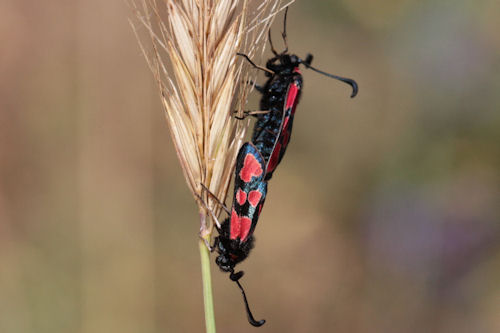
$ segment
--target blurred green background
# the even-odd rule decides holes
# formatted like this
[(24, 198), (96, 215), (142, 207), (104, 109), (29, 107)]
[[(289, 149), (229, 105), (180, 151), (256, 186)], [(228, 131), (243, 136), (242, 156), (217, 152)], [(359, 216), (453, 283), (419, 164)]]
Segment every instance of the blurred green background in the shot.
[[(291, 145), (271, 184), (268, 198), (256, 232), (257, 245), (249, 259), (240, 266), (247, 272), (244, 281), (255, 316), (269, 320), (258, 332), (486, 332), (500, 332), (500, 62), (500, 1), (337, 0), (333, 1), (299, 1), (289, 9), (289, 42), (291, 50), (301, 56), (315, 54), (313, 65), (328, 72), (355, 78), (360, 86), (359, 96), (349, 100), (349, 87), (304, 69), (305, 89), (297, 113)], [(123, 1), (78, 0), (32, 1), (3, 0), (0, 9), (0, 333), (204, 332), (199, 259), (197, 246), (198, 216), (175, 156), (154, 83), (126, 18), (131, 14)], [(216, 320), (219, 332), (256, 332), (247, 322), (239, 290), (213, 265)], [(273, 28), (278, 46), (281, 15)], [(249, 105), (258, 105), (256, 96)]]

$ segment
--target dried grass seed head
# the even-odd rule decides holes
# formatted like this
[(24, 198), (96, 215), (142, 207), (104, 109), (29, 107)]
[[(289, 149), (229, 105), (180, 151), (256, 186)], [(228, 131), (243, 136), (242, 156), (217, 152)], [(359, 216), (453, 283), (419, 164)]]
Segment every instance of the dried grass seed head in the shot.
[[(280, 9), (281, 0), (253, 1), (251, 7), (246, 0), (167, 0), (163, 1), (141, 0), (138, 4), (132, 0), (131, 5), (140, 24), (133, 26), (146, 59), (159, 87), (168, 125), (183, 172), (189, 187), (195, 198), (199, 195), (217, 215), (222, 208), (204, 192), (200, 184), (205, 184), (213, 194), (223, 201), (226, 197), (232, 174), (237, 152), (241, 145), (249, 122), (237, 120), (233, 117), (233, 111), (243, 111), (251, 86), (247, 83), (255, 73), (246, 62), (235, 55), (239, 51), (252, 57), (262, 55), (267, 32), (274, 16)], [(140, 26), (145, 28), (152, 47), (145, 48), (144, 38), (138, 35)], [(202, 234), (210, 234), (212, 226), (202, 226)], [(200, 202), (200, 209), (206, 214), (205, 209)]]

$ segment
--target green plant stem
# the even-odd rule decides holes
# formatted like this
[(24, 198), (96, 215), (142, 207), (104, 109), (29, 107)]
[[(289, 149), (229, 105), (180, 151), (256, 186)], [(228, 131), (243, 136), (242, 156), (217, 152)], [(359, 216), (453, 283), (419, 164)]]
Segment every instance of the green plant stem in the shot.
[(201, 259), (202, 280), (203, 284), (204, 307), (205, 313), (206, 333), (214, 333), (216, 332), (212, 290), (211, 276), (210, 269), (210, 254), (208, 249), (201, 238), (199, 242), (199, 247)]

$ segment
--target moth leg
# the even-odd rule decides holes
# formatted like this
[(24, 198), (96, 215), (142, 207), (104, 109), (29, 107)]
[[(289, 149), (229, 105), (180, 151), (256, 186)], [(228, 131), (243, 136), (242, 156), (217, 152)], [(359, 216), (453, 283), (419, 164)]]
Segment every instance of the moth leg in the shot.
[(212, 252), (214, 252), (219, 245), (219, 237), (215, 237), (214, 242), (210, 250)]
[(271, 110), (256, 110), (252, 111), (244, 111), (244, 114), (247, 115), (252, 115), (267, 114), (271, 112)]
[(264, 88), (263, 86), (256, 83), (252, 80), (248, 80), (246, 83), (250, 85), (253, 85), (258, 92), (263, 93), (264, 93)]
[[(241, 116), (235, 115), (235, 118), (239, 120), (244, 120), (246, 117), (251, 116), (257, 116), (261, 114), (266, 114), (271, 112), (271, 110), (250, 110), (248, 111), (243, 111), (243, 116)], [(235, 111), (232, 113), (236, 113), (239, 111)]]
[(200, 236), (199, 235), (200, 239), (202, 239), (204, 241), (205, 245), (208, 249), (210, 252), (214, 252), (215, 248), (215, 246), (211, 246), (208, 240)]
[(248, 55), (241, 53), (237, 52), (236, 54), (243, 57), (255, 68), (266, 72), (272, 75), (275, 75), (275, 72), (264, 67), (256, 65), (248, 56)]
[[(216, 224), (217, 229), (220, 230), (221, 226), (221, 225), (217, 218), (213, 212), (208, 206), (201, 196), (196, 193), (195, 194), (198, 199), (204, 206), (211, 215)], [(207, 241), (205, 239), (205, 241), (207, 245)], [(209, 247), (209, 244), (208, 245)]]
[(232, 214), (231, 213), (230, 211), (224, 203), (220, 201), (220, 199), (215, 195), (202, 183), (199, 184), (203, 187), (203, 188), (211, 197), (215, 199), (218, 204), (225, 210), (228, 215)]

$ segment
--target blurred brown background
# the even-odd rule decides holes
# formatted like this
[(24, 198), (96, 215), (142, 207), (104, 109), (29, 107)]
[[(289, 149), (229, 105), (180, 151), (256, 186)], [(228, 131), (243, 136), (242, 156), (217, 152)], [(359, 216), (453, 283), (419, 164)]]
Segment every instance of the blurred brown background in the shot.
[[(304, 57), (308, 51), (315, 55), (314, 66), (326, 71), (355, 78), (360, 85), (360, 96), (350, 101), (348, 87), (305, 69), (305, 91), (297, 113), (291, 145), (271, 184), (268, 199), (256, 231), (257, 245), (250, 259), (240, 266), (247, 272), (244, 281), (255, 316), (269, 320), (258, 332), (500, 332), (500, 92), (500, 2), (496, 1), (339, 0), (331, 1), (298, 1), (290, 10), (288, 37), (291, 50)], [(123, 1), (3, 1), (0, 8), (0, 333), (203, 332), (204, 326), (197, 238), (198, 223), (195, 205), (184, 183), (163, 116), (157, 92), (127, 20), (130, 13)], [(213, 265), (216, 320), (219, 332), (256, 332), (246, 321), (241, 297), (235, 285)], [(273, 27), (278, 44), (281, 16)]]

